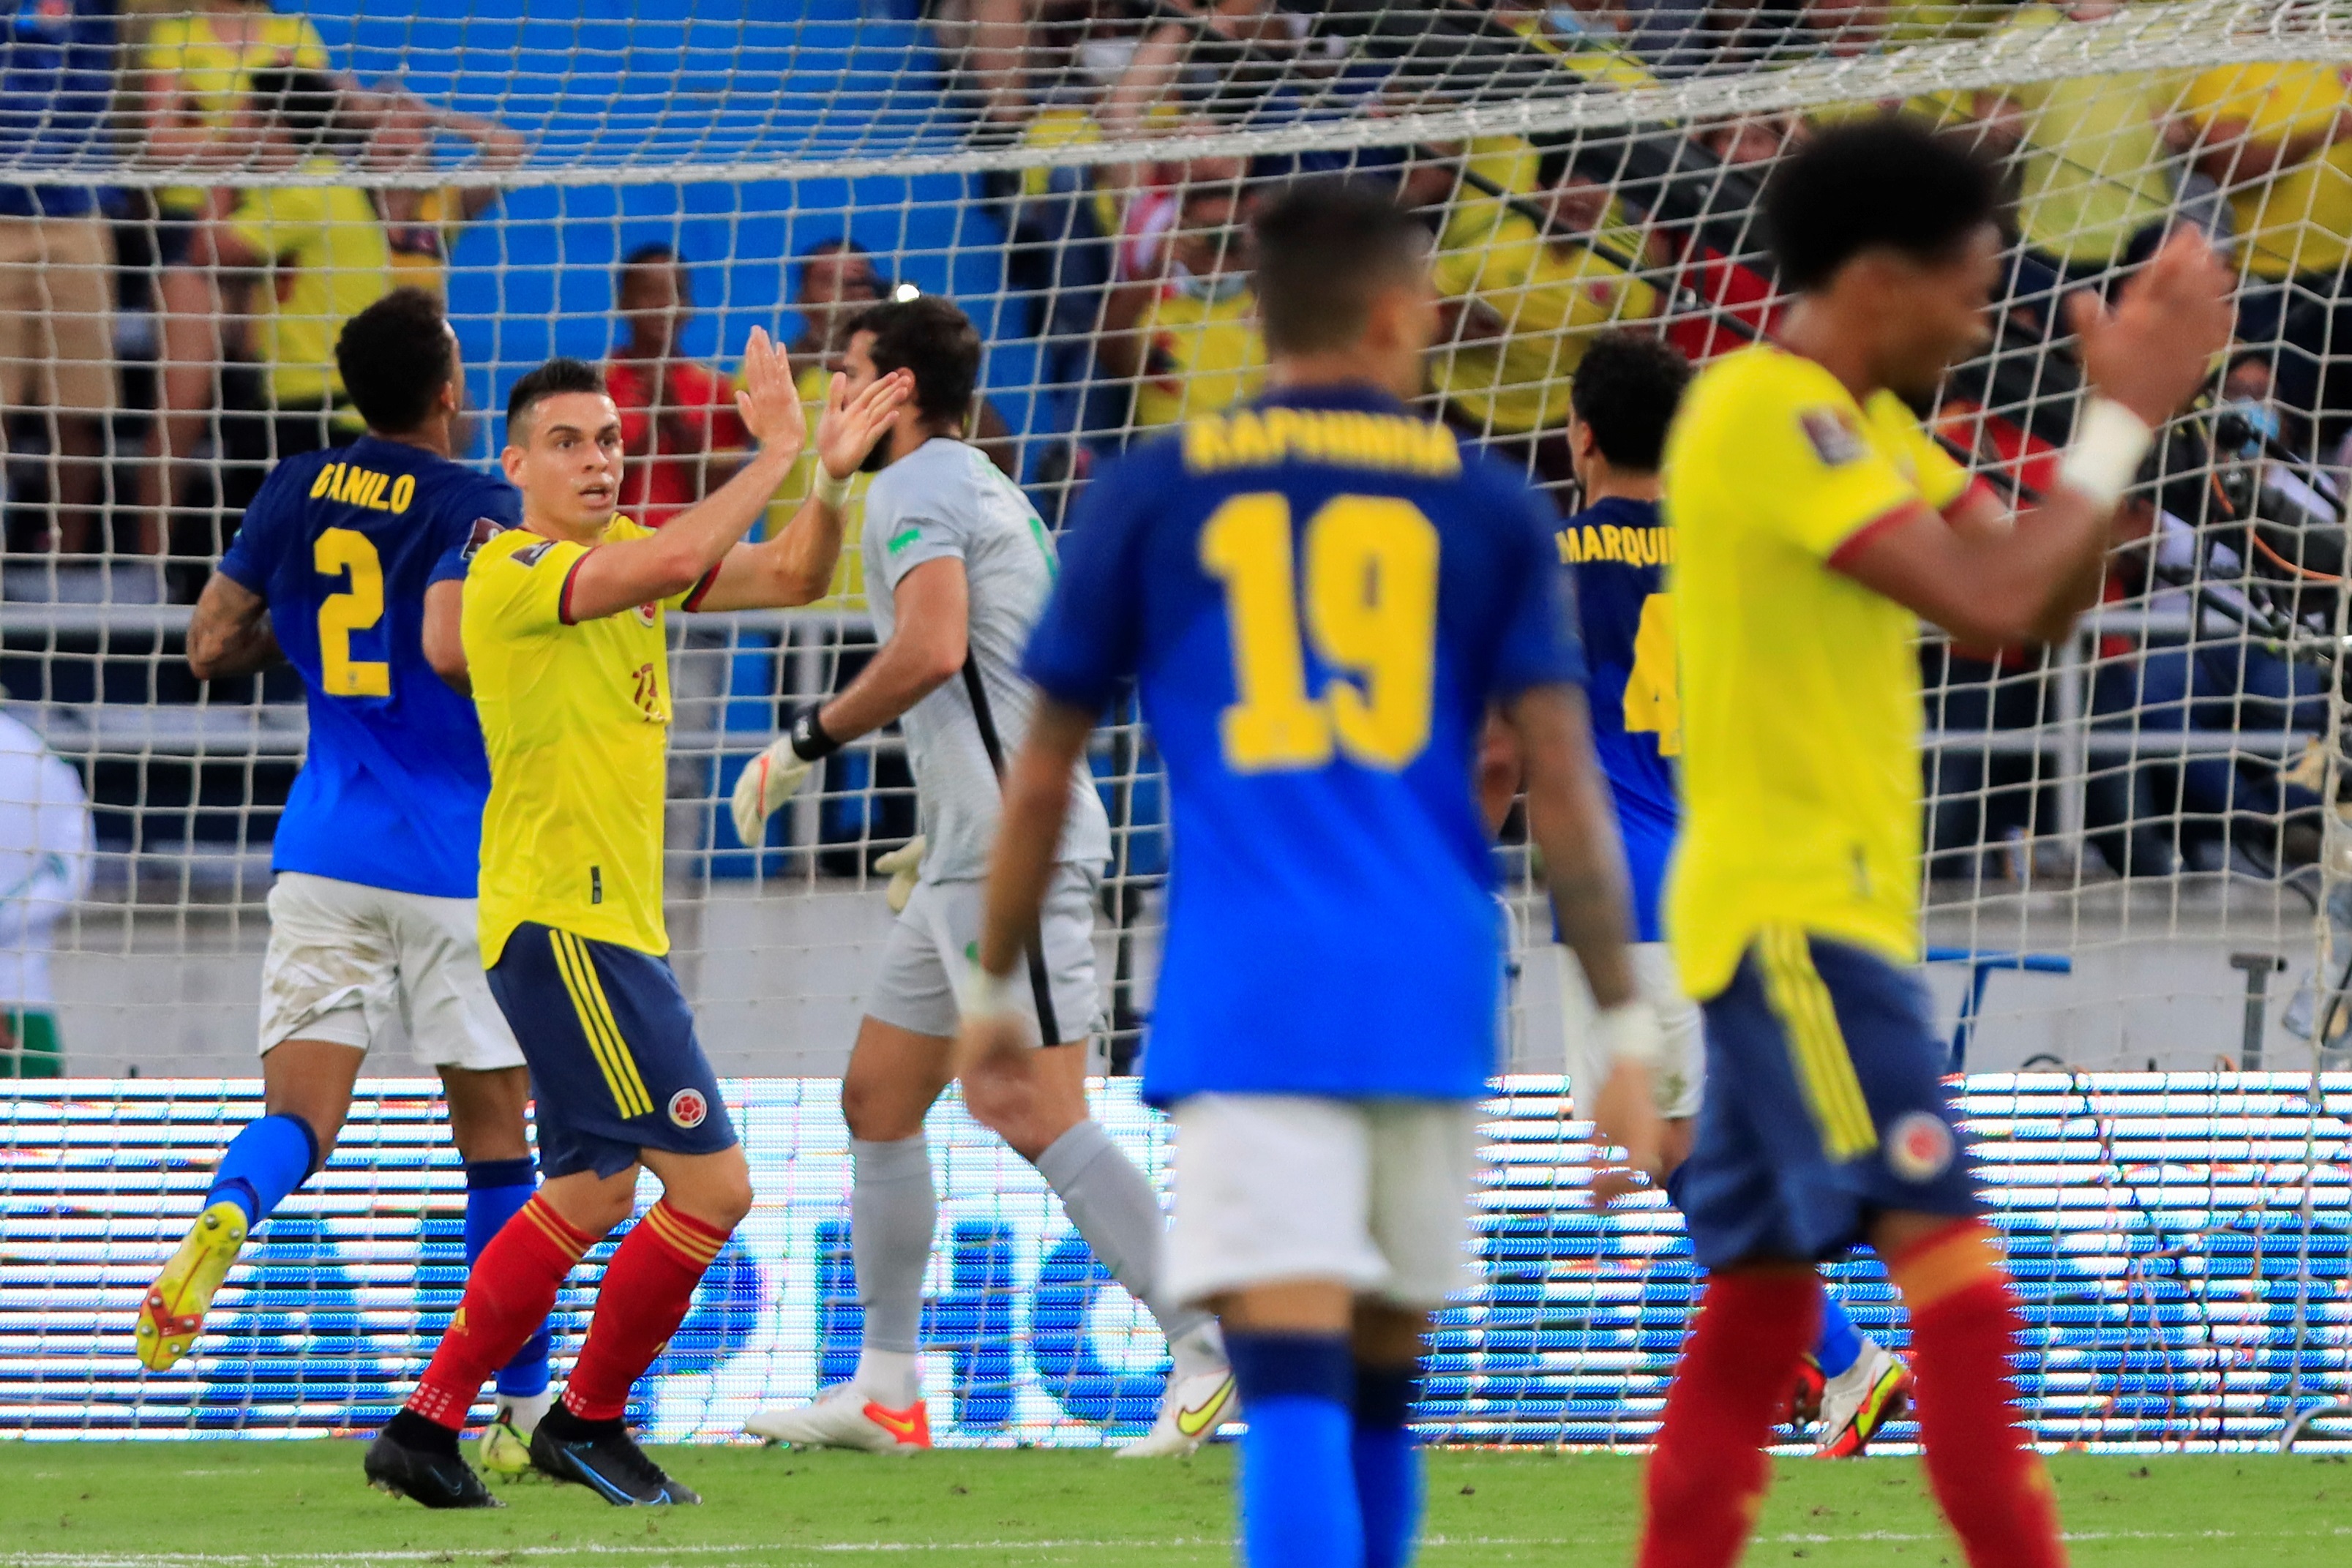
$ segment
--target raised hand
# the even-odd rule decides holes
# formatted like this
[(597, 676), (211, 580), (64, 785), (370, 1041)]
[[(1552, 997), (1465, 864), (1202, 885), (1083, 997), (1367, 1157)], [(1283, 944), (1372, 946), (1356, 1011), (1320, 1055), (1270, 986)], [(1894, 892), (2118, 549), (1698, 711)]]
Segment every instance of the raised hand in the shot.
[(765, 450), (780, 452), (787, 462), (796, 459), (808, 444), (806, 419), (786, 356), (762, 328), (754, 327), (747, 344), (743, 363), (745, 387), (736, 394), (738, 408), (744, 428)]
[(2086, 374), (2097, 391), (2123, 404), (2151, 427), (2159, 427), (2178, 413), (2209, 375), (2213, 358), (2228, 345), (2233, 324), (2230, 274), (2201, 231), (2186, 227), (2175, 231), (2147, 265), (2125, 285), (2112, 310), (2087, 289), (2070, 297), (2067, 307)]
[(833, 374), (815, 437), (818, 458), (834, 479), (845, 482), (857, 472), (877, 443), (887, 430), (899, 409), (914, 397), (916, 387), (912, 371), (901, 368), (879, 378), (853, 397), (848, 394), (846, 376)]

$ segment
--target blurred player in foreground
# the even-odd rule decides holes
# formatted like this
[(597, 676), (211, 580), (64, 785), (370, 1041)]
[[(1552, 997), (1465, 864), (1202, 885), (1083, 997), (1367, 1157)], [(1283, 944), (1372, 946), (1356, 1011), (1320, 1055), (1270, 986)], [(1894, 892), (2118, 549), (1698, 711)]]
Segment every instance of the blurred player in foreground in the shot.
[[(437, 300), (419, 289), (400, 289), (360, 311), (342, 329), (336, 349), (343, 381), (371, 434), (355, 444), (281, 462), (263, 484), (194, 612), (188, 640), (189, 664), (201, 679), (253, 674), (286, 658), (303, 676), (310, 725), (308, 752), (276, 835), (259, 1031), (267, 1113), (237, 1134), (222, 1157), (197, 1221), (143, 1301), (135, 1335), (143, 1364), (165, 1371), (192, 1347), (212, 1298), (252, 1229), (320, 1166), (336, 1144), (369, 1046), (397, 1019), (442, 1079), (454, 1140), (467, 1170), (465, 1242), (469, 1264), (533, 1192), (523, 1057), (484, 979), (477, 940), (477, 867), (488, 769), (473, 706), (436, 672), (456, 672), (462, 551), (472, 537), (516, 523), (522, 512), (512, 485), (450, 460), (452, 429), (464, 412), (457, 343)], [(546, 1405), (548, 1335), (535, 1332), (498, 1371), (499, 1407), (490, 1440), (527, 1432)]]
[[(480, 948), (490, 988), (529, 1061), (545, 1184), (484, 1250), (420, 1385), (366, 1454), (369, 1480), (435, 1508), (496, 1506), (458, 1453), (457, 1438), (485, 1377), (544, 1322), (563, 1280), (589, 1248), (631, 1215), (640, 1166), (659, 1177), (665, 1193), (623, 1240), (605, 1269), (588, 1336), (562, 1395), (530, 1436), (532, 1466), (622, 1505), (698, 1501), (635, 1447), (624, 1420), (630, 1388), (681, 1322), (697, 1284), (753, 1200), (747, 1165), (670, 966), (662, 904), (662, 821), (669, 704), (664, 612), (799, 605), (824, 594), (840, 547), (840, 511), (821, 494), (775, 539), (740, 545), (805, 444), (805, 420), (782, 352), (755, 329), (738, 410), (759, 450), (725, 486), (655, 532), (620, 517), (623, 423), (595, 366), (557, 359), (525, 375), (511, 391), (502, 467), (522, 494), (522, 524), (477, 544), (463, 584), (462, 649), (489, 758), (490, 788), (483, 820)], [(849, 401), (837, 380), (817, 438), (827, 474), (852, 473), (911, 388), (889, 377)]]
[[(1559, 528), (1560, 554), (1570, 570), (1587, 664), (1595, 749), (1609, 780), (1628, 864), (1638, 942), (1633, 954), (1642, 989), (1660, 1013), (1666, 1056), (1654, 1081), (1665, 1126), (1664, 1159), (1668, 1196), (1679, 1202), (1695, 1117), (1702, 1102), (1705, 1063), (1701, 1009), (1683, 992), (1663, 935), (1660, 903), (1681, 814), (1675, 767), (1683, 745), (1672, 602), (1665, 571), (1675, 557), (1675, 534), (1659, 517), (1660, 462), (1671, 423), (1692, 373), (1679, 351), (1649, 333), (1619, 331), (1597, 338), (1574, 372), (1565, 438), (1584, 507)], [(1794, 1416), (1800, 1424), (1819, 1416), (1816, 1451), (1826, 1458), (1859, 1455), (1875, 1433), (1906, 1408), (1911, 1380), (1902, 1362), (1857, 1331), (1833, 1296), (1824, 1295), (1822, 1328), (1800, 1372)], [(1596, 1065), (1580, 1061), (1584, 1030), (1570, 1035), (1572, 1083), (1595, 1082)], [(1566, 948), (1556, 947), (1564, 996), (1574, 993)]]
[(1257, 220), (1257, 287), (1274, 389), (1253, 406), (1199, 417), (1107, 470), (1087, 491), (1055, 591), (1024, 664), (1045, 697), (1011, 773), (958, 1060), (978, 1065), (1023, 1048), (1024, 944), (1037, 928), (1078, 767), (1096, 716), (1131, 677), (1168, 766), (1176, 858), (1144, 1092), (1174, 1113), (1178, 1162), (1165, 1289), (1217, 1311), (1248, 1417), (1240, 1477), (1244, 1557), (1258, 1568), (1395, 1568), (1412, 1554), (1422, 1494), (1409, 1418), (1432, 1311), (1464, 1282), (1478, 1102), (1495, 1068), (1503, 955), (1492, 897), (1493, 856), (1473, 786), (1475, 750), (1490, 706), (1515, 730), (1562, 931), (1581, 959), (1617, 1065), (1599, 1103), (1601, 1124), (1646, 1167), (1657, 1154), (1648, 1071), (1660, 1040), (1630, 965), (1623, 872), (1578, 687), (1583, 667), (1559, 595), (1550, 507), (1501, 465), (1462, 455), (1451, 432), (1409, 412), (1437, 320), (1425, 236), (1381, 193), (1327, 183), (1299, 187)]
[(2010, 1357), (2022, 1325), (1995, 1236), (1988, 1225), (1918, 980), (1921, 690), (1913, 643), (1922, 617), (1976, 646), (2060, 641), (2096, 594), (2113, 514), (2153, 435), (2195, 390), (2230, 331), (2229, 279), (2200, 235), (2178, 232), (2108, 311), (2088, 295), (2069, 302), (2090, 394), (2048, 497), (2017, 523), (1932, 440), (1910, 407), (1932, 402), (1947, 369), (1980, 347), (2001, 266), (1995, 172), (1908, 121), (1885, 120), (1829, 132), (1780, 167), (1762, 213), (1781, 283), (1798, 295), (1778, 347), (1759, 345), (1717, 361), (1693, 384), (1665, 452), (1664, 514), (1678, 534), (1673, 591), (1682, 695), (1684, 831), (1671, 880), (1667, 925), (1684, 986), (1706, 1009), (1707, 1090), (1681, 1196), (1696, 1260), (1711, 1272), (1648, 1469), (1643, 1568), (1724, 1568), (1739, 1555), (1769, 1476), (1759, 1448), (1820, 1320), (1817, 1261), (1869, 1241), (1906, 1301), (1927, 1475), (1974, 1568), (2050, 1568), (2064, 1560), (2051, 1484), (2017, 1422)]
[[(875, 305), (851, 323), (846, 354), (853, 392), (891, 373), (911, 373), (918, 390), (875, 455), (882, 465), (866, 498), (865, 579), (881, 649), (845, 691), (798, 714), (788, 734), (744, 769), (734, 794), (737, 830), (748, 844), (823, 758), (853, 739), (900, 719), (918, 791), (924, 849), (918, 879), (893, 928), (842, 1087), (852, 1141), (852, 1238), (864, 1329), (856, 1375), (803, 1408), (761, 1410), (746, 1429), (774, 1441), (891, 1451), (929, 1447), (928, 1417), (919, 1385), (922, 1286), (937, 1224), (937, 1202), (923, 1118), (948, 1084), (960, 984), (980, 934), (982, 880), (1000, 819), (1003, 759), (1026, 735), (1036, 696), (1018, 665), (1057, 570), (1051, 538), (1025, 497), (964, 434), (981, 368), (982, 341), (952, 303), (934, 298)], [(964, 1079), (966, 1108), (1038, 1169), (1096, 1256), (1162, 1326), (1174, 1364), (1153, 1431), (1121, 1452), (1133, 1457), (1191, 1453), (1233, 1414), (1233, 1379), (1211, 1314), (1169, 1297), (1161, 1267), (1166, 1221), (1148, 1179), (1087, 1113), (1087, 1046), (1097, 1010), (1092, 927), (1101, 873), (1111, 850), (1108, 820), (1083, 757), (1064, 770), (1068, 825), (1057, 846), (1046, 915), (1019, 994), (1032, 1050), (992, 1057)]]

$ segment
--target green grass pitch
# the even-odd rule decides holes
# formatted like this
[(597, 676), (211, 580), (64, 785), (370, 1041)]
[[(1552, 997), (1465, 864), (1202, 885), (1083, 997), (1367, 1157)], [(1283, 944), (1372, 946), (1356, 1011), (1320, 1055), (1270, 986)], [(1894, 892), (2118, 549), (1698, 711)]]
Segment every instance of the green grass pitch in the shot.
[[(436, 1515), (364, 1488), (354, 1441), (0, 1445), (0, 1563), (24, 1568), (305, 1568), (378, 1563), (478, 1568), (579, 1563), (625, 1568), (810, 1565), (877, 1559), (968, 1565), (1076, 1563), (1111, 1567), (1231, 1563), (1231, 1449), (1215, 1448), (1191, 1461), (1128, 1463), (1085, 1452), (944, 1452), (908, 1458), (726, 1448), (666, 1449), (661, 1459), (708, 1500), (698, 1510), (611, 1509), (580, 1489), (529, 1480), (502, 1488), (503, 1511)], [(2063, 1457), (2053, 1461), (2076, 1565), (2145, 1568), (2341, 1568), (2352, 1554), (2352, 1470), (2340, 1457)], [(1443, 1450), (1429, 1455), (1430, 1500), (1423, 1563), (1433, 1568), (1506, 1563), (1591, 1568), (1629, 1559), (1639, 1460), (1609, 1456)], [(1829, 1568), (1958, 1563), (1910, 1458), (1836, 1463), (1783, 1460), (1748, 1563)]]

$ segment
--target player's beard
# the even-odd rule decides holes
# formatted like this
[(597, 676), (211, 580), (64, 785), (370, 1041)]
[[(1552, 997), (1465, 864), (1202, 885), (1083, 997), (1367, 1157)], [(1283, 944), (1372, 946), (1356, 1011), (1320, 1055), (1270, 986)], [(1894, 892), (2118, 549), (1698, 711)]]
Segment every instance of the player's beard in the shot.
[(888, 465), (890, 438), (886, 431), (866, 455), (859, 464), (859, 471), (869, 474), (879, 473)]

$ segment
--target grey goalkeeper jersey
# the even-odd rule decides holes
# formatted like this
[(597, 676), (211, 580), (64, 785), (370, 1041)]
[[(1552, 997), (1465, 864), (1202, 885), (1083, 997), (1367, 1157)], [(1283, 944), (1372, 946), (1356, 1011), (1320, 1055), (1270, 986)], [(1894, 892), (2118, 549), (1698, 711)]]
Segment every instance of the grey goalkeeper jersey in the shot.
[[(1022, 492), (977, 447), (941, 436), (877, 473), (866, 497), (862, 542), (869, 609), (877, 638), (887, 643), (896, 630), (895, 590), (908, 572), (924, 562), (950, 558), (962, 561), (969, 594), (968, 643), (1007, 763), (1023, 744), (1037, 695), (1018, 669), (1028, 638), (1047, 601), (1057, 567), (1051, 537)], [(982, 878), (1001, 814), (1001, 787), (982, 742), (964, 677), (959, 674), (921, 699), (901, 720), (928, 848), (920, 875), (928, 883)], [(1058, 859), (1099, 873), (1111, 852), (1107, 816), (1083, 762), (1071, 780), (1071, 805)]]

